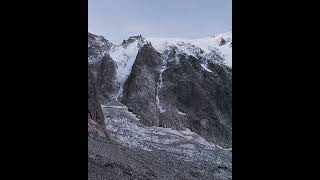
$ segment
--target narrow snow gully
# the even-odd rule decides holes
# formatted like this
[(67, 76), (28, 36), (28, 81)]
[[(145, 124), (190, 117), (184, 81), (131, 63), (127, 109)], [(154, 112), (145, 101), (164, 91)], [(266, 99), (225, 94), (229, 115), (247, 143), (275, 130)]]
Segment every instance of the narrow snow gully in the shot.
[(158, 108), (161, 114), (162, 113), (166, 111), (162, 106), (161, 107), (159, 95), (160, 91), (163, 86), (162, 75), (166, 68), (164, 65), (163, 67), (161, 67), (159, 78), (159, 80), (156, 91), (156, 103)]
[(162, 62), (161, 62), (162, 64), (160, 69), (159, 80), (157, 84), (156, 95), (156, 104), (161, 114), (162, 113), (166, 111), (161, 105), (159, 95), (160, 91), (163, 86), (163, 80), (162, 76), (164, 71), (165, 71), (167, 67), (167, 63), (165, 58), (163, 57), (161, 58)]
[(138, 41), (135, 42), (124, 47), (120, 45), (115, 47), (110, 53), (111, 58), (115, 61), (117, 65), (116, 72), (116, 80), (118, 84), (118, 88), (119, 88), (116, 94), (115, 93), (115, 98), (116, 100), (122, 96), (123, 90), (123, 86), (131, 71), (133, 65), (135, 61), (139, 49), (141, 45)]

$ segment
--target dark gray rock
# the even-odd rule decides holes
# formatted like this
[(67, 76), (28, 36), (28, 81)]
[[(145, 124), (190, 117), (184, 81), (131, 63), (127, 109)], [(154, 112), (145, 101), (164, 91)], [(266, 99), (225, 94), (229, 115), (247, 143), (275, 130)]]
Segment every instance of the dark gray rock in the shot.
[(221, 38), (219, 44), (219, 46), (225, 45), (227, 42), (224, 38)]
[(228, 153), (218, 159), (223, 162), (218, 163), (211, 160), (199, 160), (195, 159), (191, 161), (186, 161), (181, 159), (166, 151), (160, 150), (145, 151), (139, 148), (121, 145), (114, 140), (113, 137), (104, 137), (101, 133), (101, 125), (95, 123), (88, 120), (88, 180), (103, 180), (107, 179), (124, 180), (130, 180), (134, 179), (141, 180), (147, 179), (162, 180), (206, 180), (211, 179), (224, 180), (231, 179), (232, 169), (230, 163), (222, 163), (225, 161), (230, 161), (232, 156)]
[(88, 68), (88, 118), (89, 118), (104, 126), (104, 116), (102, 112), (101, 106), (99, 100), (95, 79), (91, 71)]
[(212, 162), (208, 162), (204, 161), (200, 162), (196, 161), (186, 161), (180, 160), (163, 151), (152, 151), (150, 152), (139, 149), (132, 148), (130, 149), (119, 144), (109, 139), (93, 136), (94, 137), (88, 136), (88, 143), (89, 147), (88, 152), (88, 180), (104, 180), (108, 179), (117, 180), (143, 180), (147, 179), (152, 180), (207, 180), (211, 179), (218, 180), (231, 180), (231, 167), (217, 165)]
[[(167, 107), (166, 112), (161, 113), (160, 120), (166, 127), (183, 128), (188, 128), (210, 141), (220, 144), (220, 145), (230, 147), (232, 143), (232, 94), (231, 71), (228, 67), (212, 63), (208, 67), (213, 72), (209, 72), (203, 69), (199, 63), (199, 60), (191, 56), (180, 56), (180, 64), (176, 65), (169, 65), (167, 69), (163, 72), (163, 87), (160, 92), (160, 98), (165, 107)], [(177, 112), (186, 113), (182, 115)]]
[(88, 32), (88, 60), (89, 62), (93, 62), (101, 60), (103, 56), (104, 56), (106, 52), (110, 51), (110, 50), (114, 45), (103, 37), (101, 36), (95, 35)]
[[(230, 147), (232, 144), (232, 72), (230, 68), (221, 64), (213, 63), (217, 60), (208, 62), (208, 67), (212, 72), (205, 70), (200, 64), (203, 60), (183, 54), (176, 54), (173, 50), (166, 58), (178, 57), (178, 61), (169, 61), (155, 51), (151, 44), (147, 44), (140, 49), (130, 74), (124, 86), (123, 96), (121, 102), (124, 104), (141, 119), (144, 124), (151, 126), (159, 126), (180, 129), (188, 128), (209, 140), (219, 144), (225, 147)], [(164, 67), (164, 62), (167, 62), (166, 68), (161, 74), (160, 69)], [(160, 83), (160, 74), (162, 75), (162, 84), (160, 89)], [(159, 104), (157, 104), (157, 94), (159, 98)], [(158, 108), (161, 106), (163, 112)], [(219, 56), (215, 54), (213, 57)]]
[(161, 60), (160, 56), (154, 49), (151, 44), (147, 44), (142, 47), (138, 53), (130, 74), (127, 80), (124, 85), (124, 89), (122, 99), (121, 97), (121, 102), (127, 105), (130, 111), (134, 112), (141, 117), (141, 121), (147, 125), (153, 126), (151, 125), (159, 126), (159, 112), (157, 108), (155, 95), (160, 72), (157, 68), (160, 68), (161, 64)]
[(99, 99), (101, 103), (109, 102), (113, 97), (115, 91), (119, 88), (116, 82), (116, 64), (109, 55), (109, 51), (115, 46), (103, 37), (88, 33), (88, 68), (92, 74), (95, 81)]
[(145, 39), (140, 35), (135, 35), (137, 36), (132, 36), (127, 39), (128, 40), (123, 40), (122, 44), (121, 42), (121, 47), (122, 45), (125, 49), (126, 48), (131, 44), (137, 41), (138, 41), (138, 46), (141, 47), (142, 47), (142, 46), (144, 43)]
[(113, 99), (113, 95), (117, 89), (116, 76), (116, 64), (111, 58), (108, 53), (106, 56), (104, 56), (101, 62), (97, 68), (98, 68), (97, 73), (97, 85), (100, 97), (101, 104), (109, 101)]

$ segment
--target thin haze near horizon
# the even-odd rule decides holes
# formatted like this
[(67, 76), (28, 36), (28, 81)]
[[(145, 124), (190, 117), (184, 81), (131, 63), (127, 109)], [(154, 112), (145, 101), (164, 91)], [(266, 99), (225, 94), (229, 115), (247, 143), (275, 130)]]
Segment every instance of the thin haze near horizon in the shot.
[(144, 37), (156, 37), (179, 38), (196, 38), (209, 36), (214, 34), (226, 32), (232, 29), (232, 0), (89, 0), (88, 19), (88, 31), (97, 34), (102, 35), (112, 42), (119, 43), (130, 36), (140, 34)]

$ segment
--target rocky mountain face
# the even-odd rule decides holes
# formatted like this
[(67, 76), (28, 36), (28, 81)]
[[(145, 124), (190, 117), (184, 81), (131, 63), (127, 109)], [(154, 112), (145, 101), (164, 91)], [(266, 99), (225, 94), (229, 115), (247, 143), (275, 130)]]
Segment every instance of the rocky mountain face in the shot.
[(104, 37), (88, 33), (88, 62), (91, 64), (96, 62), (102, 59), (105, 54), (109, 52), (112, 48), (114, 45), (104, 38)]
[(94, 81), (95, 81), (97, 90), (99, 94), (99, 100), (102, 102), (106, 102), (111, 100), (113, 94), (116, 90), (117, 86), (116, 81), (116, 70), (117, 66), (115, 62), (111, 58), (109, 54), (110, 50), (116, 46), (111, 43), (103, 37), (88, 33), (88, 68), (93, 77)]
[(198, 60), (191, 56), (182, 56), (179, 60), (179, 64), (169, 64), (167, 70), (163, 72), (163, 86), (160, 91), (160, 101), (163, 102), (162, 106), (167, 108), (167, 110), (161, 114), (160, 119), (167, 127), (184, 128), (188, 128), (210, 141), (225, 147), (231, 147), (232, 143), (232, 110), (231, 106), (232, 102), (231, 69), (225, 66), (221, 66), (210, 62), (207, 67), (212, 71), (207, 71), (200, 65)]
[[(232, 165), (231, 161), (232, 131), (232, 41), (231, 32), (200, 39), (144, 38), (140, 35), (130, 37), (119, 45), (112, 44), (103, 37), (88, 33), (88, 115), (89, 147), (89, 179), (103, 179), (112, 177), (114, 179), (231, 179)], [(117, 156), (120, 151), (126, 159)], [(190, 165), (193, 163), (197, 164), (199, 168)], [(157, 163), (163, 165), (158, 167)], [(207, 159), (205, 163), (202, 159)], [(101, 133), (102, 129), (105, 133)]]
[(145, 44), (140, 50), (133, 65), (131, 72), (124, 86), (123, 95), (121, 99), (121, 102), (129, 107), (129, 110), (137, 114), (141, 119), (144, 124), (151, 126), (159, 126), (159, 113), (156, 97), (161, 65), (161, 60), (160, 56), (154, 49), (151, 44)]
[(104, 122), (104, 116), (102, 112), (101, 105), (99, 99), (98, 90), (97, 92), (96, 86), (95, 79), (92, 73), (93, 72), (88, 71), (88, 119), (94, 120), (94, 121), (103, 126), (105, 125)]
[(132, 36), (127, 39), (128, 40), (123, 40), (123, 41), (120, 46), (124, 47), (125, 48), (126, 48), (131, 44), (137, 41), (139, 45), (138, 46), (140, 47), (144, 44), (145, 38), (144, 38), (140, 35), (136, 36)]
[(100, 101), (103, 103), (107, 102), (112, 100), (114, 92), (117, 90), (116, 77), (116, 70), (117, 66), (116, 64), (111, 58), (109, 54), (107, 54), (102, 58), (101, 62), (97, 68), (97, 78), (96, 76), (98, 89), (100, 96)]
[(140, 50), (133, 65), (132, 70), (124, 86), (123, 96), (121, 102), (127, 105), (131, 111), (138, 115), (145, 124), (151, 126), (157, 126), (178, 129), (183, 129), (188, 128), (211, 141), (227, 147), (231, 146), (232, 142), (232, 106), (232, 73), (230, 68), (226, 66), (213, 63), (208, 63), (206, 69), (201, 66), (201, 60), (185, 54), (178, 54), (174, 51), (165, 56), (159, 53), (153, 48), (151, 44), (146, 44)]

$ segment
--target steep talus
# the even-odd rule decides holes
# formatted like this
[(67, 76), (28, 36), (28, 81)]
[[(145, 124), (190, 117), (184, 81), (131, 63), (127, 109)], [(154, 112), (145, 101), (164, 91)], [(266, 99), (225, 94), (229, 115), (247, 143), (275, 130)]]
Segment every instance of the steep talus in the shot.
[[(177, 131), (170, 129), (154, 127), (150, 128), (142, 124), (125, 106), (118, 102), (111, 102), (105, 105), (102, 105), (106, 118), (107, 127), (111, 138), (106, 138), (100, 135), (98, 130), (92, 130), (89, 127), (88, 146), (88, 174), (90, 180), (103, 179), (113, 179), (126, 180), (132, 179), (179, 180), (213, 179), (222, 180), (231, 179), (231, 172), (232, 172), (230, 152), (207, 142), (200, 137), (190, 131)], [(144, 150), (149, 147), (151, 150)]]
[(88, 136), (88, 180), (103, 180), (107, 179), (120, 180), (133, 180), (131, 179), (143, 180), (147, 179), (154, 180), (206, 180), (210, 179), (221, 180), (231, 180), (231, 168), (223, 165), (217, 165), (209, 161), (188, 161), (180, 160), (172, 156), (171, 154), (164, 151), (151, 151), (153, 152), (144, 151), (138, 148), (127, 148), (111, 140), (97, 136)]

